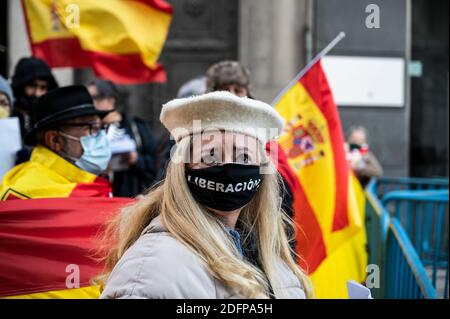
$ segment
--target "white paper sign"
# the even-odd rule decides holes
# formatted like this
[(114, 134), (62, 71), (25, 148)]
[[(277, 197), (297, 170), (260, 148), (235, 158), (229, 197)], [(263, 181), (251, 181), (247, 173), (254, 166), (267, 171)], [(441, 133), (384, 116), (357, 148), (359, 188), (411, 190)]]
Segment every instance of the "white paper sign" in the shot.
[(352, 280), (350, 280), (347, 284), (349, 299), (373, 299), (371, 295), (370, 289)]
[(18, 118), (10, 118), (6, 119), (1, 119), (0, 122), (0, 185), (3, 177), (14, 165), (16, 158), (16, 153), (22, 148), (20, 130)]
[(131, 139), (129, 135), (125, 135), (114, 139), (110, 141), (110, 145), (112, 154), (121, 154), (128, 153), (136, 151), (137, 145), (136, 147), (136, 142), (132, 139)]
[(405, 63), (403, 58), (367, 57), (345, 56), (327, 56), (322, 59), (322, 64), (331, 88), (336, 104), (340, 106), (367, 106), (390, 107), (403, 107), (405, 103)]

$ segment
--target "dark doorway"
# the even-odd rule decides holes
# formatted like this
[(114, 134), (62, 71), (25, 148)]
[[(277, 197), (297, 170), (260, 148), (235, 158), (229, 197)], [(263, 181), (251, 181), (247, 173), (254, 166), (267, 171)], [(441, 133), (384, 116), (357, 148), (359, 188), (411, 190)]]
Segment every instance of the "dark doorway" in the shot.
[(226, 59), (237, 59), (238, 49), (238, 0), (167, 0), (173, 7), (174, 11), (173, 20), (167, 41), (161, 56), (161, 60), (165, 67), (168, 75), (168, 82), (164, 85), (151, 85), (153, 94), (148, 98), (152, 105), (151, 111), (142, 109), (142, 105), (131, 111), (134, 113), (139, 112), (154, 122), (155, 126), (159, 126), (159, 115), (162, 104), (175, 97), (181, 85), (187, 81), (196, 77), (204, 75), (208, 67), (215, 62)]
[[(151, 122), (156, 132), (168, 135), (158, 120), (162, 104), (175, 97), (181, 85), (192, 78), (203, 75), (211, 64), (224, 59), (237, 59), (238, 45), (238, 0), (165, 0), (173, 6), (174, 12), (173, 19), (168, 38), (160, 59), (167, 71), (168, 79), (167, 84), (148, 84), (128, 86), (123, 86), (122, 90), (125, 94), (123, 107), (126, 112), (145, 119)], [(75, 76), (75, 82), (85, 85), (93, 76), (91, 71), (85, 69), (76, 71)]]
[(162, 55), (162, 59), (167, 69), (169, 78), (168, 87), (168, 97), (173, 98), (182, 84), (196, 76), (203, 75), (211, 64), (224, 59), (237, 59), (238, 31), (238, 0), (167, 0), (173, 5), (174, 11), (173, 21), (167, 42)]
[(449, 88), (449, 25), (448, 18), (449, 2), (445, 0), (436, 0), (432, 1), (422, 0), (412, 0), (412, 60), (420, 62), (422, 66), (422, 74), (412, 78), (411, 87), (411, 172), (411, 176), (426, 177), (449, 177), (449, 142), (448, 138), (449, 108), (448, 100)]

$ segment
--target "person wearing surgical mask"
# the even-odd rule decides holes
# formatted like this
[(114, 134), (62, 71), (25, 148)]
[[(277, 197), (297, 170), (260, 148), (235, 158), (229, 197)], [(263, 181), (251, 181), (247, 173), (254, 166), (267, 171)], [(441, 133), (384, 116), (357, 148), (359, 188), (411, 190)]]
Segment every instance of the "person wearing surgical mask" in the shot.
[(94, 107), (92, 99), (84, 86), (69, 86), (54, 90), (38, 98), (33, 109), (32, 116), (34, 125), (25, 138), (26, 144), (35, 146), (31, 155), (30, 160), (15, 167), (5, 175), (0, 188), (0, 200), (33, 198), (111, 196), (111, 185), (109, 181), (99, 176), (105, 171), (111, 157), (109, 142), (106, 136), (107, 127), (100, 121), (108, 112), (99, 111)]
[(0, 119), (4, 119), (9, 117), (10, 116), (13, 102), (13, 96), (11, 88), (5, 78), (3, 78), (0, 74)]
[(283, 127), (283, 120), (271, 106), (259, 101), (238, 97), (228, 92), (213, 92), (195, 97), (172, 100), (163, 106), (160, 119), (177, 144), (172, 151), (165, 180), (151, 190), (136, 203), (123, 209), (122, 213), (112, 220), (104, 234), (105, 241), (111, 249), (105, 256), (106, 268), (94, 281), (102, 287), (102, 298), (109, 299), (134, 298), (217, 299), (240, 298), (312, 298), (312, 290), (309, 279), (294, 260), (285, 227), (289, 220), (281, 208), (279, 175), (265, 152), (265, 143), (276, 138)]
[(372, 151), (369, 146), (367, 130), (361, 126), (352, 126), (350, 130), (347, 143), (345, 144), (345, 148), (348, 162), (350, 167), (354, 172), (363, 187), (366, 187), (372, 177), (376, 177), (377, 178), (383, 176), (383, 169), (380, 163)]
[(165, 167), (168, 160), (170, 148), (168, 144), (158, 137), (153, 126), (146, 120), (123, 111), (121, 93), (115, 84), (111, 81), (100, 79), (94, 79), (88, 84), (87, 88), (93, 99), (95, 107), (99, 110), (111, 112), (103, 119), (103, 123), (110, 125), (108, 136), (110, 140), (113, 154), (110, 164), (110, 171), (109, 175), (113, 185), (113, 193), (115, 197), (135, 197), (162, 179), (164, 176)]

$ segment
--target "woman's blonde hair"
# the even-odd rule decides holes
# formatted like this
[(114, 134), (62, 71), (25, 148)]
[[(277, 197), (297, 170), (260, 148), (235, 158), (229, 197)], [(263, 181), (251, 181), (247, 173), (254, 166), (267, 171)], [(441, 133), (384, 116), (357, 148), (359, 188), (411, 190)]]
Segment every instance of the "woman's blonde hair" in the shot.
[[(312, 298), (312, 289), (309, 279), (295, 262), (285, 230), (287, 225), (293, 223), (280, 208), (279, 174), (266, 174), (252, 200), (242, 209), (239, 218), (242, 245), (245, 247), (251, 237), (256, 238), (258, 253), (258, 262), (262, 269), (239, 257), (235, 244), (217, 217), (196, 202), (189, 190), (185, 176), (185, 164), (171, 161), (168, 166), (165, 180), (153, 188), (138, 202), (127, 207), (108, 225), (104, 233), (104, 242), (103, 249), (108, 248), (108, 252), (105, 258), (105, 268), (103, 274), (96, 278), (96, 283), (103, 286), (113, 268), (126, 251), (140, 236), (145, 227), (156, 217), (160, 216), (162, 222), (172, 236), (191, 250), (205, 263), (212, 276), (244, 298), (269, 298), (269, 281), (276, 297), (286, 297), (277, 289), (276, 265), (281, 259), (300, 281), (307, 297)], [(178, 144), (177, 151), (185, 155), (190, 147), (189, 139), (185, 138)]]

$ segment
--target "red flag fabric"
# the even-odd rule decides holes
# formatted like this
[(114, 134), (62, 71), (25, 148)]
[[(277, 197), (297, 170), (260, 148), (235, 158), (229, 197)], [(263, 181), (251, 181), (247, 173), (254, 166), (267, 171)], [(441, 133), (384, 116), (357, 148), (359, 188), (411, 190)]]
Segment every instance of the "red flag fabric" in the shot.
[(50, 67), (90, 67), (98, 77), (110, 80), (120, 84), (130, 84), (154, 82), (166, 82), (166, 74), (162, 65), (157, 63), (167, 37), (173, 13), (171, 5), (162, 0), (104, 0), (100, 1), (80, 0), (22, 0), (25, 18), (31, 47), (33, 55), (46, 61)]
[[(95, 241), (96, 235), (108, 219), (118, 212), (120, 208), (135, 201), (131, 199), (119, 198), (63, 198), (61, 199), (37, 199), (0, 202), (0, 297), (23, 296), (32, 294), (68, 290), (67, 281), (73, 270), (77, 269), (79, 276), (79, 288), (89, 287), (91, 278), (99, 274), (103, 266), (95, 261), (93, 254), (98, 245)], [(65, 294), (66, 298), (79, 298), (74, 288), (73, 294)], [(59, 297), (57, 293), (52, 295)]]

